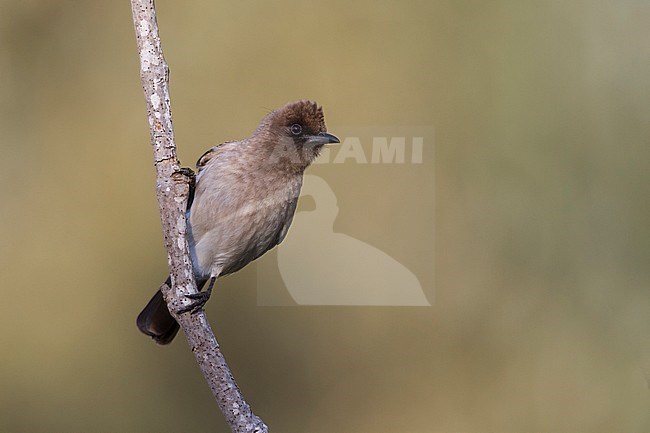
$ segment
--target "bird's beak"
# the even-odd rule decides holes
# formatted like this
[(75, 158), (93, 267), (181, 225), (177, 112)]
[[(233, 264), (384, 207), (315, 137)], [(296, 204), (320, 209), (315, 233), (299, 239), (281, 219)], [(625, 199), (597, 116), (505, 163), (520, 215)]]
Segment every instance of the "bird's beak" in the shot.
[(335, 136), (326, 132), (321, 132), (317, 135), (309, 136), (308, 143), (311, 145), (323, 145), (333, 143), (340, 143), (340, 140)]

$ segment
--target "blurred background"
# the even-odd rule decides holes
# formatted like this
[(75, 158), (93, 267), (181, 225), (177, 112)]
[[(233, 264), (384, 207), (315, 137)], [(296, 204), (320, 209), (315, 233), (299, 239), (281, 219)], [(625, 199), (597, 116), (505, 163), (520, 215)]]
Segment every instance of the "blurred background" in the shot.
[[(382, 250), (417, 274), (431, 307), (260, 306), (257, 297), (257, 264), (221, 281), (206, 310), (239, 385), (256, 412), (275, 432), (650, 432), (650, 392), (645, 378), (650, 374), (650, 45), (648, 1), (463, 1), (184, 2), (160, 1), (156, 4), (164, 51), (171, 70), (171, 94), (177, 143), (183, 164), (192, 165), (205, 149), (220, 142), (248, 136), (267, 111), (295, 99), (313, 98), (324, 106), (329, 129), (426, 126), (435, 129), (435, 142), (426, 139), (422, 165), (320, 164), (309, 170), (326, 180), (336, 195), (339, 212), (333, 229)], [(135, 317), (167, 273), (154, 188), (154, 170), (129, 2), (0, 1), (0, 223), (0, 271), (3, 296), (0, 341), (0, 432), (228, 432), (182, 336), (169, 347), (158, 347), (136, 331)]]

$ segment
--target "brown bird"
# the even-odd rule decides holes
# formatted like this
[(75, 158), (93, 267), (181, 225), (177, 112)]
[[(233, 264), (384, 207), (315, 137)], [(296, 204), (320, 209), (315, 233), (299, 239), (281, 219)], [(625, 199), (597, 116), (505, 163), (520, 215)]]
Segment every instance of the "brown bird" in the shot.
[[(188, 227), (188, 238), (197, 287), (201, 288), (209, 280), (208, 289), (191, 297), (196, 302), (178, 312), (198, 311), (209, 298), (216, 278), (239, 270), (281, 242), (286, 235), (293, 218), (302, 184), (304, 171), (318, 155), (325, 144), (339, 142), (339, 138), (327, 133), (322, 108), (312, 101), (306, 100), (290, 103), (266, 116), (251, 137), (240, 141), (225, 142), (210, 149), (198, 160), (195, 192), (187, 213)], [(137, 326), (145, 334), (151, 336), (158, 344), (170, 344), (180, 327), (170, 314), (159, 289), (137, 318)], [(170, 284), (169, 276), (166, 283)]]

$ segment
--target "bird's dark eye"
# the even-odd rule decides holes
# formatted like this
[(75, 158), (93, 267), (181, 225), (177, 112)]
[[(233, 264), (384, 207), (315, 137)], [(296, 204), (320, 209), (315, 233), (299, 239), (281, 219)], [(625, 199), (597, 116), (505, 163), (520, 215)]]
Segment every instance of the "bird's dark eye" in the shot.
[(302, 126), (299, 124), (294, 124), (290, 126), (290, 130), (293, 135), (300, 135), (302, 132)]

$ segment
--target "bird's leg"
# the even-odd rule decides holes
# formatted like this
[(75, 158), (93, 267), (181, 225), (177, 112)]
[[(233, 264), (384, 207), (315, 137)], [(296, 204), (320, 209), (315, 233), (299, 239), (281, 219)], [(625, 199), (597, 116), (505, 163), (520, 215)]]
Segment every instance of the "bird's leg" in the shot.
[(195, 193), (196, 179), (196, 175), (192, 169), (187, 167), (182, 167), (177, 170), (174, 174), (185, 176), (189, 179), (189, 191), (188, 196), (187, 209), (189, 210), (193, 202)]
[(209, 284), (207, 290), (196, 293), (185, 295), (187, 299), (188, 298), (194, 300), (190, 304), (178, 310), (176, 314), (182, 314), (187, 312), (191, 312), (193, 314), (199, 312), (206, 303), (210, 297), (214, 284), (216, 280), (216, 277), (210, 277)]

